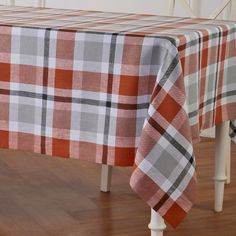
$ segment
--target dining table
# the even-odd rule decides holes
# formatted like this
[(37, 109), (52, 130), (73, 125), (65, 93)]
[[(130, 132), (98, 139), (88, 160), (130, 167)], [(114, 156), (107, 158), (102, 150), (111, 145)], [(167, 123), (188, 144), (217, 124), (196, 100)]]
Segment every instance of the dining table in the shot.
[(130, 184), (133, 191), (151, 208), (173, 227), (177, 227), (192, 207), (197, 196), (196, 160), (192, 144), (200, 142), (200, 132), (206, 129), (229, 122), (229, 136), (236, 141), (236, 22), (198, 18), (161, 16), (146, 14), (108, 12), (68, 9), (58, 9), (0, 5), (0, 148), (26, 151), (60, 157), (89, 161), (110, 166), (133, 166)]

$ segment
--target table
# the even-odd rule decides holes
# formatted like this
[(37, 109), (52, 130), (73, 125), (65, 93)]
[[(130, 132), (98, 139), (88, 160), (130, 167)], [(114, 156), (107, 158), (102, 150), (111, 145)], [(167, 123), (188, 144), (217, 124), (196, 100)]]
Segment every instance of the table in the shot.
[(152, 208), (174, 227), (181, 222), (191, 208), (196, 197), (196, 182), (195, 159), (192, 145), (200, 140), (199, 135), (201, 130), (220, 124), (230, 120), (231, 135), (235, 140), (236, 126), (236, 85), (235, 81), (236, 65), (236, 22), (148, 15), (57, 9), (0, 6), (0, 148), (23, 150), (55, 156), (80, 159), (113, 166), (135, 166), (130, 182), (132, 189)]

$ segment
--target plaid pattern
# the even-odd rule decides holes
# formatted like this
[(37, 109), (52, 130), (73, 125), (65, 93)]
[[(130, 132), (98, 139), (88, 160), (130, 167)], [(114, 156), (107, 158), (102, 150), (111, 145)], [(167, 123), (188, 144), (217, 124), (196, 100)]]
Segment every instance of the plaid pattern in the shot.
[(64, 157), (82, 159), (112, 165), (126, 166), (135, 165), (130, 184), (133, 189), (148, 205), (156, 210), (174, 227), (178, 225), (190, 209), (196, 197), (196, 182), (195, 161), (192, 144), (198, 141), (200, 131), (231, 119), (231, 137), (235, 136), (236, 100), (236, 26), (234, 22), (184, 18), (164, 17), (159, 16), (70, 10), (0, 6), (0, 147), (23, 150)]

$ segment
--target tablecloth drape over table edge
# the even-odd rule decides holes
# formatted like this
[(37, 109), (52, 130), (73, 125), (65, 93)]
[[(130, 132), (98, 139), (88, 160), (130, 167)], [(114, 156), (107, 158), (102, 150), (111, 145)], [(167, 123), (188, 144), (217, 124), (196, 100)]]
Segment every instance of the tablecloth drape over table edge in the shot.
[[(139, 146), (135, 158), (135, 168), (130, 181), (131, 187), (148, 205), (159, 213), (169, 223), (174, 227), (178, 225), (186, 215), (191, 208), (197, 195), (196, 177), (195, 168), (195, 158), (193, 152), (191, 133), (188, 116), (185, 110), (185, 105), (186, 99), (184, 81), (181, 64), (176, 46), (168, 41), (168, 55), (172, 55), (171, 60), (165, 60), (168, 56), (163, 57), (163, 64), (169, 62), (165, 69), (160, 68), (160, 72), (157, 76), (157, 80), (153, 92), (150, 104), (148, 111), (148, 115), (144, 125)], [(157, 172), (158, 167), (154, 169), (151, 163), (161, 158), (170, 155), (173, 157), (180, 156), (178, 160), (181, 166), (174, 166), (179, 170), (172, 169), (174, 176), (177, 172), (179, 177), (172, 181), (167, 179), (162, 183), (158, 182), (158, 178), (161, 174)], [(171, 167), (165, 167), (170, 171)]]
[[(196, 196), (196, 182), (195, 165), (192, 144), (193, 133), (197, 138), (200, 130), (221, 122), (236, 118), (234, 110), (226, 107), (235, 107), (235, 102), (230, 101), (232, 106), (219, 103), (213, 113), (215, 118), (206, 124), (202, 121), (203, 113), (198, 116), (200, 124), (193, 127), (189, 124), (188, 95), (189, 91), (185, 91), (187, 74), (186, 69), (187, 62), (191, 61), (186, 49), (194, 41), (188, 34), (186, 37), (177, 32), (172, 36), (167, 32), (168, 37), (163, 36), (146, 37), (139, 34), (127, 32), (129, 33), (109, 33), (105, 43), (111, 43), (111, 50), (128, 40), (128, 45), (132, 46), (132, 42), (144, 48), (146, 41), (153, 42), (153, 37), (158, 41), (158, 45), (153, 44), (163, 53), (163, 62), (160, 66), (152, 92), (151, 99), (141, 136), (135, 159), (135, 168), (131, 180), (131, 186), (149, 205), (156, 210), (173, 226), (177, 226), (191, 207)], [(23, 42), (33, 32), (38, 28), (31, 28), (27, 33), (28, 27), (20, 27), (20, 22), (18, 27), (2, 26), (0, 33), (7, 37), (2, 39), (3, 46), (0, 52), (2, 79), (0, 86), (2, 105), (7, 105), (6, 97), (37, 96), (45, 103), (52, 95), (46, 88), (50, 71), (50, 41), (58, 43), (64, 40), (71, 41), (73, 46), (76, 41), (74, 37), (79, 35), (85, 38), (90, 34), (96, 34), (96, 32), (78, 32), (71, 30), (60, 30), (42, 29), (38, 30), (38, 43), (42, 43), (39, 39), (43, 39), (44, 50), (43, 54), (44, 60), (42, 73), (43, 77), (41, 94), (33, 94), (29, 90), (27, 95), (15, 86), (16, 81), (15, 74), (10, 71), (17, 64), (25, 63), (26, 58), (14, 58), (14, 56), (25, 56), (23, 52), (33, 54), (25, 49), (20, 50), (15, 45), (13, 56), (9, 58), (12, 49), (10, 44), (14, 41), (13, 34), (16, 41)], [(51, 143), (47, 141), (47, 136), (41, 136), (36, 143), (45, 142), (44, 146), (40, 145), (28, 146), (25, 142), (18, 143), (13, 140), (21, 140), (28, 137), (25, 133), (8, 131), (8, 124), (6, 120), (0, 119), (1, 128), (0, 135), (0, 147), (33, 151), (48, 154), (62, 154), (58, 156), (69, 156), (70, 152), (63, 152), (62, 148), (67, 147), (69, 142), (57, 140), (57, 150), (50, 150)], [(235, 58), (235, 38), (230, 38), (228, 43), (228, 35), (235, 34), (235, 25), (225, 22), (223, 26), (217, 26), (219, 41), (219, 47), (217, 61), (222, 67), (216, 69), (217, 79), (222, 82), (225, 76), (224, 71), (224, 63), (227, 56)], [(201, 29), (196, 29), (195, 36), (200, 46), (198, 59), (200, 72), (197, 78), (207, 78), (204, 70), (207, 66), (205, 45), (209, 39), (207, 30)], [(114, 55), (110, 53), (109, 64), (113, 68), (116, 62)], [(203, 20), (188, 20), (187, 24), (202, 24)], [(68, 85), (60, 81), (55, 87), (68, 89)], [(217, 89), (216, 100), (221, 102), (221, 89)], [(1, 118), (10, 115), (2, 109)], [(111, 107), (111, 101), (108, 100), (106, 106)], [(109, 79), (113, 78), (109, 68)], [(7, 83), (13, 79), (12, 87)], [(55, 101), (60, 98), (53, 94)], [(109, 163), (95, 159), (99, 163)], [(175, 28), (179, 23), (172, 22)], [(115, 44), (118, 37), (120, 44)], [(74, 100), (70, 95), (68, 100)], [(201, 96), (201, 82), (199, 91)], [(221, 112), (225, 109), (227, 114)], [(217, 88), (221, 86), (220, 81)], [(106, 92), (111, 94), (112, 90)], [(119, 163), (112, 163), (118, 166)], [(56, 61), (58, 56), (54, 56)], [(74, 60), (70, 56), (69, 60)], [(95, 36), (101, 35), (101, 32)], [(57, 75), (61, 77), (62, 73)], [(65, 97), (69, 95), (65, 93)], [(60, 54), (59, 59), (62, 59)], [(133, 151), (127, 153), (134, 153)]]

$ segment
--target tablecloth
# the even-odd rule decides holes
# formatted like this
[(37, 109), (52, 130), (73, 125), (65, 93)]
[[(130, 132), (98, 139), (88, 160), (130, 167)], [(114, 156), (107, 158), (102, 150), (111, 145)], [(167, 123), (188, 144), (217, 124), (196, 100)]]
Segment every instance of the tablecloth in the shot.
[[(156, 210), (168, 222), (175, 227), (180, 223), (192, 206), (197, 194), (195, 159), (193, 151), (193, 143), (199, 141), (199, 131), (236, 118), (236, 22), (161, 16), (138, 14), (114, 13), (91, 11), (0, 6), (0, 147), (28, 151), (50, 155), (91, 161), (116, 166), (135, 166), (130, 181), (131, 187), (148, 205)], [(236, 124), (231, 122), (231, 137), (235, 136)]]

